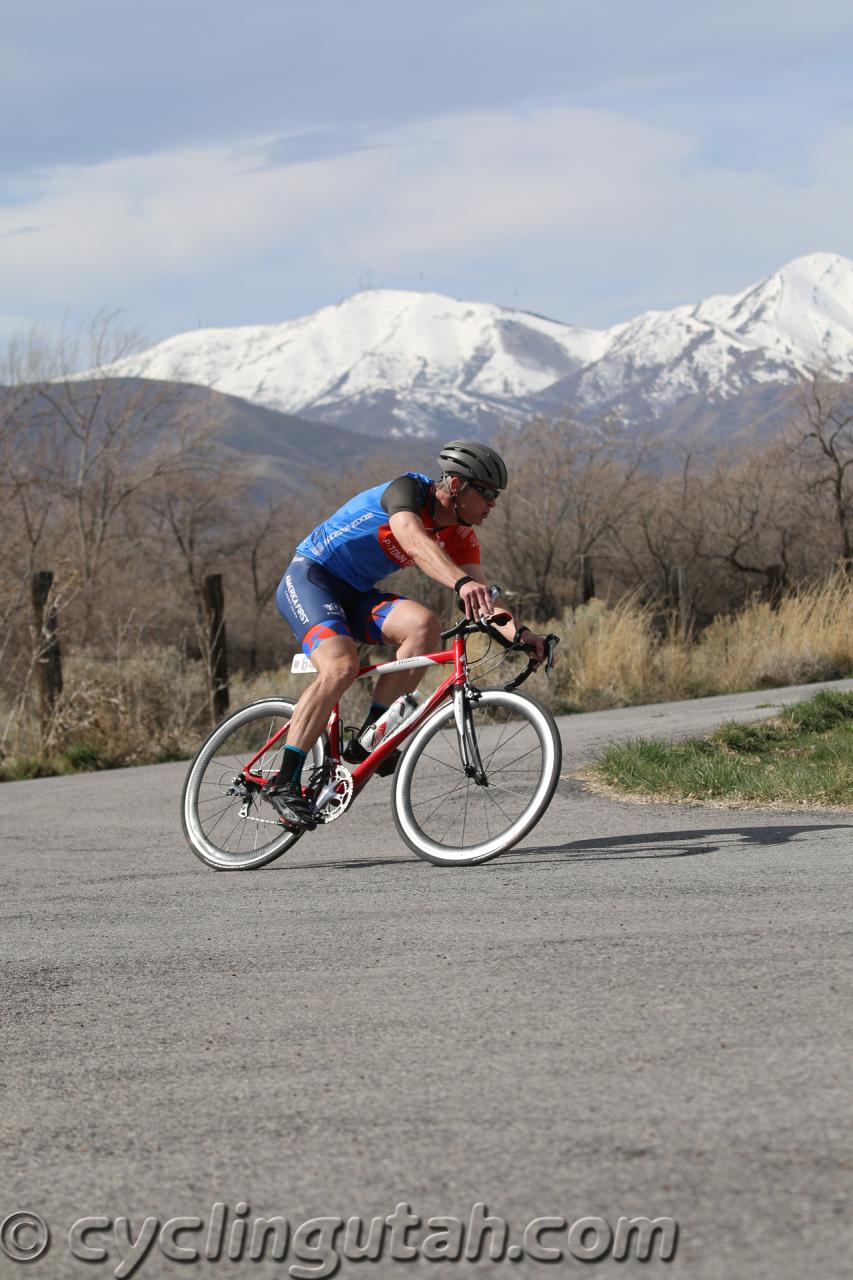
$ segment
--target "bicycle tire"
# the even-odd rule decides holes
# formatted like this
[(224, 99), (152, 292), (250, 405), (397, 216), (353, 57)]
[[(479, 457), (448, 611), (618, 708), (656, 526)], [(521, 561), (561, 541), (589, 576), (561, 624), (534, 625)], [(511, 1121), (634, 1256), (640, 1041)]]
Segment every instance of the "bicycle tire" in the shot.
[[(184, 835), (194, 853), (208, 866), (216, 870), (252, 870), (272, 862), (292, 846), (305, 832), (282, 829), (274, 810), (255, 793), (251, 795), (247, 813), (239, 813), (246, 800), (245, 795), (231, 794), (230, 789), (239, 778), (240, 770), (292, 715), (295, 703), (285, 698), (267, 698), (255, 702), (235, 712), (212, 731), (190, 765), (182, 792), (181, 813)], [(272, 776), (278, 768), (284, 743), (279, 743), (253, 766), (253, 773)], [(306, 762), (307, 767), (321, 764), (326, 752), (325, 739), (321, 737)], [(250, 840), (252, 848), (241, 849), (244, 835)], [(261, 835), (270, 837), (259, 846)], [(209, 796), (203, 793), (204, 788), (210, 788)], [(228, 847), (228, 840), (237, 847)]]
[[(537, 824), (552, 799), (560, 775), (562, 748), (558, 729), (548, 710), (531, 695), (494, 689), (481, 691), (481, 697), (469, 705), (489, 786), (478, 786), (472, 778), (466, 777), (460, 757), (452, 702), (441, 706), (414, 735), (395, 773), (392, 805), (395, 822), (402, 839), (419, 856), (438, 865), (472, 865), (485, 862), (510, 849)], [(465, 844), (469, 805), (478, 810), (488, 838), (478, 840), (477, 813), (472, 814), (474, 843)], [(450, 845), (425, 826), (444, 808), (438, 824), (455, 834)], [(460, 829), (458, 812), (463, 809)]]

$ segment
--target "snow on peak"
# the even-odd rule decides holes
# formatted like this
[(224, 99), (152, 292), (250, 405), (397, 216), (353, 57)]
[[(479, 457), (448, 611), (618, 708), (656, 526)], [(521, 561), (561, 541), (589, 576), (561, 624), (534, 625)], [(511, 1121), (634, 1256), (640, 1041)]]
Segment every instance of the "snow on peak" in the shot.
[(603, 335), (495, 305), (460, 301), (439, 294), (369, 289), (307, 316), (277, 325), (208, 330), (182, 334), (111, 367), (110, 373), (192, 381), (283, 411), (307, 413), (349, 397), (390, 389), (409, 394), (422, 390), (514, 398), (531, 396), (604, 350)]
[(194, 382), (276, 409), (322, 420), (371, 424), (371, 413), (380, 402), (395, 431), (419, 433), (468, 426), (480, 432), (506, 419), (519, 421), (537, 410), (569, 405), (588, 411), (633, 403), (653, 416), (697, 392), (719, 400), (762, 382), (787, 382), (816, 369), (837, 377), (853, 377), (853, 262), (836, 254), (819, 252), (796, 258), (742, 293), (716, 296), (668, 311), (650, 311), (606, 330), (588, 330), (495, 304), (463, 301), (435, 293), (385, 289), (368, 289), (304, 317), (279, 324), (203, 330), (180, 334), (111, 367), (109, 373)]
[(758, 284), (738, 295), (711, 298), (694, 309), (697, 317), (706, 320), (754, 348), (770, 352), (804, 371), (808, 368), (826, 368), (843, 376), (853, 375), (853, 262), (834, 254), (814, 253), (793, 260)]

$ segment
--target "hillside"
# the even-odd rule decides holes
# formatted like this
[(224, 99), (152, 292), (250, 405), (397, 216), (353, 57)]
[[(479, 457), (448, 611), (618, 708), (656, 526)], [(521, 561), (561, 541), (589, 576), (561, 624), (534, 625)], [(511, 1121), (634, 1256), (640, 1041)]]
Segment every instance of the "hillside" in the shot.
[(715, 296), (667, 311), (650, 311), (606, 330), (586, 329), (492, 304), (460, 301), (432, 293), (371, 289), (302, 318), (274, 325), (198, 331), (178, 335), (108, 368), (108, 374), (188, 381), (281, 413), (385, 437), (445, 437), (465, 432), (486, 437), (506, 423), (517, 424), (537, 414), (569, 413), (582, 418), (615, 417), (627, 427), (652, 426), (658, 435), (680, 430), (691, 416), (701, 416), (705, 433), (721, 437), (741, 430), (755, 402), (760, 402), (762, 419), (772, 425), (789, 411), (787, 389), (818, 371), (840, 381), (853, 377), (853, 262), (834, 254), (817, 253), (796, 259), (739, 294)]
[[(409, 469), (434, 470), (434, 450), (428, 442), (355, 433), (341, 426), (309, 421), (203, 387), (132, 378), (118, 379), (109, 402), (109, 413), (121, 412), (122, 401), (139, 403), (139, 389), (151, 390), (145, 398), (145, 415), (156, 439), (158, 432), (169, 432), (187, 419), (211, 428), (213, 438), (255, 478), (258, 494), (299, 494), (317, 473), (356, 467), (373, 459), (386, 463), (391, 474)], [(44, 416), (47, 406), (34, 386), (30, 399), (19, 389), (0, 387), (0, 418), (15, 396), (18, 418), (35, 420)], [(93, 400), (97, 382), (75, 381), (73, 395), (78, 404)], [(53, 389), (58, 406), (63, 407), (64, 393)]]

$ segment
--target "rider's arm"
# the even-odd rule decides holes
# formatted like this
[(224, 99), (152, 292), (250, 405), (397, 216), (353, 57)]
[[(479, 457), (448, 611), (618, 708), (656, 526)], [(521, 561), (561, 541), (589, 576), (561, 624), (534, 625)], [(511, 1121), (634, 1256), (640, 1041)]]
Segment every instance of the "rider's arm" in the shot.
[[(520, 631), (523, 644), (531, 646), (531, 655), (537, 666), (545, 659), (545, 642), (543, 637), (535, 633), (518, 621), (510, 608), (500, 597), (496, 597), (491, 606), (492, 612), (509, 614), (511, 620), (507, 623), (494, 628), (512, 642)], [(487, 581), (481, 565), (461, 565), (461, 571), (473, 578), (477, 582), (486, 585)], [(466, 588), (462, 587), (463, 594)]]
[[(412, 557), (415, 565), (435, 581), (452, 589), (461, 577), (469, 577), (474, 580), (463, 587), (459, 595), (465, 604), (467, 617), (476, 617), (481, 613), (488, 614), (494, 612), (490, 595), (478, 566), (460, 566), (428, 535), (420, 518), (411, 511), (399, 511), (389, 516), (389, 523), (392, 533), (403, 550)], [(471, 569), (477, 569), (476, 576)]]

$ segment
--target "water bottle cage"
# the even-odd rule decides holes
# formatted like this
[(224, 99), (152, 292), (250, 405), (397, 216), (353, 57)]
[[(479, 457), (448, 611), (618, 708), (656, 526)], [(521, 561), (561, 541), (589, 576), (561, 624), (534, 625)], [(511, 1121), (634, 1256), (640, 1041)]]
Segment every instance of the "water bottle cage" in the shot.
[(360, 745), (369, 751), (373, 750), (389, 737), (393, 735), (409, 717), (415, 713), (418, 708), (418, 701), (413, 695), (405, 694), (395, 701), (374, 724), (367, 727), (359, 738)]

